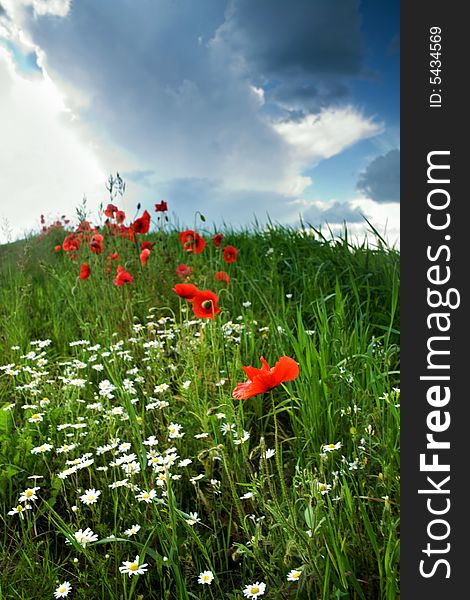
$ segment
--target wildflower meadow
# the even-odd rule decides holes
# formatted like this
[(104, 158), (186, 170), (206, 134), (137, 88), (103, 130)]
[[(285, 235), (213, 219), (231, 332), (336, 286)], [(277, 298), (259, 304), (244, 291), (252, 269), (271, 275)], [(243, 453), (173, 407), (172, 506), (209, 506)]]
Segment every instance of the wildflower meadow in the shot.
[(341, 237), (330, 238), (304, 224), (299, 229), (272, 224), (239, 230), (209, 226), (211, 216), (195, 213), (193, 224), (181, 226), (171, 214), (170, 199), (130, 215), (121, 210), (123, 183), (118, 176), (109, 180), (109, 198), (93, 222), (83, 203), (75, 218), (42, 219), (38, 233), (0, 248), (0, 598), (34, 600), (65, 598), (76, 600), (225, 599), (395, 599), (399, 597), (399, 253), (375, 233), (375, 242), (351, 243), (345, 230)]

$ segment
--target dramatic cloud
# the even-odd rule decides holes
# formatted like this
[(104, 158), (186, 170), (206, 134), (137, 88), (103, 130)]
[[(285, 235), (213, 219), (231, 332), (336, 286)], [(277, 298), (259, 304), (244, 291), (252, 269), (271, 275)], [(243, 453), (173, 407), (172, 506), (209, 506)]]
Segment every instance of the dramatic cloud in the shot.
[(366, 169), (360, 176), (357, 186), (358, 190), (362, 191), (366, 196), (380, 203), (391, 202), (399, 202), (400, 198), (400, 152), (397, 148), (383, 155), (377, 157), (370, 163)]
[[(64, 195), (93, 194), (100, 173), (102, 190), (108, 173), (119, 171), (127, 181), (124, 209), (140, 202), (145, 207), (167, 196), (183, 221), (189, 221), (197, 209), (209, 213), (209, 217), (239, 223), (251, 221), (254, 214), (290, 223), (295, 217), (295, 203), (312, 184), (311, 171), (319, 162), (383, 131), (383, 122), (358, 109), (350, 99), (350, 82), (364, 74), (361, 22), (357, 0), (256, 0), (206, 0), (202, 3), (191, 0), (145, 2), (143, 7), (125, 0), (0, 0), (0, 50), (3, 43), (9, 63), (9, 84), (21, 91), (20, 110), (3, 98), (2, 116), (15, 111), (11, 124), (22, 122), (21, 134), (10, 143), (9, 153), (25, 170), (31, 168), (42, 203), (61, 210)], [(18, 203), (24, 202), (28, 185), (18, 185), (18, 166), (6, 174), (4, 184)], [(36, 102), (36, 90), (47, 81), (54, 100), (48, 107)], [(29, 108), (25, 88), (26, 78), (39, 87), (29, 89)], [(51, 127), (49, 141), (42, 143), (46, 123)], [(17, 159), (20, 145), (24, 152), (22, 161)], [(89, 185), (84, 185), (87, 165)], [(60, 188), (59, 181), (67, 182), (61, 193)]]
[(285, 0), (233, 0), (229, 5), (225, 21), (217, 31), (214, 42), (217, 47), (228, 48), (235, 55), (250, 77), (260, 84), (268, 84), (269, 90), (267, 98), (288, 109), (316, 112), (335, 100), (344, 98), (348, 91), (347, 78), (360, 75), (363, 71), (362, 60), (362, 50), (361, 21), (356, 0), (298, 0), (286, 4)]
[(282, 73), (317, 74), (333, 75), (356, 74), (361, 70), (362, 40), (360, 30), (361, 21), (356, 0), (299, 0), (289, 3), (287, 11), (285, 0), (233, 0), (229, 5), (225, 22), (218, 30), (218, 34), (230, 43), (234, 49), (240, 52), (266, 76), (278, 75)]

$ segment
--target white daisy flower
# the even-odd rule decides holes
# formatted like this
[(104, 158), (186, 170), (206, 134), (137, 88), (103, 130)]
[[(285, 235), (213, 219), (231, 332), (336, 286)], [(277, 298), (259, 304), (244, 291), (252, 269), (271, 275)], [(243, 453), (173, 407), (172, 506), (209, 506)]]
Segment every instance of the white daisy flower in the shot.
[(244, 596), (251, 599), (255, 599), (259, 596), (264, 595), (266, 587), (266, 584), (263, 582), (256, 582), (256, 583), (248, 585), (244, 588), (243, 592)]
[(156, 437), (153, 434), (146, 439), (148, 440), (143, 441), (143, 444), (146, 445), (151, 446), (158, 445), (158, 441)]
[(211, 584), (214, 578), (212, 571), (204, 571), (199, 574), (198, 581), (199, 584)]
[(39, 454), (47, 452), (53, 449), (53, 445), (46, 443), (32, 449), (30, 450), (31, 454)]
[(331, 489), (331, 484), (321, 483), (322, 482), (317, 482), (317, 488), (319, 492), (323, 495), (327, 494)]
[(342, 443), (340, 442), (338, 442), (334, 444), (332, 443), (323, 445), (322, 450), (324, 453), (329, 452), (340, 449), (342, 447)]
[(135, 524), (128, 529), (124, 531), (124, 534), (130, 537), (137, 534), (141, 528), (141, 526), (137, 524)]
[(26, 504), (24, 505), (16, 505), (18, 506), (12, 508), (8, 513), (9, 515), (13, 515), (18, 514), (22, 520), (24, 518), (25, 510), (31, 510), (32, 506), (30, 504)]
[(33, 488), (27, 488), (20, 496), (18, 500), (18, 502), (25, 502), (38, 499), (38, 497), (35, 493), (41, 488), (39, 487), (35, 487)]
[(287, 575), (287, 581), (298, 581), (300, 577), (302, 572), (298, 570), (292, 569)]
[(88, 505), (93, 504), (97, 502), (98, 498), (101, 494), (101, 491), (94, 488), (89, 488), (91, 489), (86, 490), (84, 494), (80, 496), (80, 499), (83, 503)]
[(67, 581), (65, 581), (57, 587), (57, 588), (54, 592), (54, 597), (57, 598), (62, 598), (68, 596), (72, 588), (71, 584)]
[(28, 422), (33, 423), (38, 423), (43, 421), (43, 414), (45, 413), (34, 413), (29, 419), (28, 417)]
[(147, 571), (146, 567), (149, 565), (146, 563), (139, 565), (140, 558), (138, 554), (133, 561), (123, 561), (123, 565), (118, 568), (122, 574), (128, 574), (130, 578), (130, 576), (135, 575), (142, 575)]
[(191, 526), (195, 525), (195, 524), (200, 522), (201, 520), (198, 516), (197, 512), (191, 512), (189, 513), (189, 517), (190, 518), (186, 519), (186, 523)]
[(80, 529), (73, 534), (77, 542), (84, 548), (90, 543), (98, 540), (98, 536), (88, 527), (84, 530)]
[(153, 488), (149, 491), (143, 490), (136, 496), (136, 498), (139, 502), (143, 501), (147, 503), (151, 503), (152, 501), (156, 496), (156, 492)]
[(168, 427), (169, 438), (172, 439), (179, 438), (183, 437), (184, 433), (182, 431), (181, 433), (182, 425), (175, 423), (171, 423)]

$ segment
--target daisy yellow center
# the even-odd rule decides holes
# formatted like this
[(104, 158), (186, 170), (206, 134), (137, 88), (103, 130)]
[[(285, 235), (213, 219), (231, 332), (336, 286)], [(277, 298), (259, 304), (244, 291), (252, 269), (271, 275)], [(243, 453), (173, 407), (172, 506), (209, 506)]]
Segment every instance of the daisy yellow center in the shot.
[(204, 581), (207, 581), (211, 578), (207, 575), (204, 575), (203, 578)]
[(296, 572), (292, 574), (292, 576), (294, 579), (298, 579), (300, 576), (300, 572)]
[(16, 509), (18, 512), (22, 512), (24, 509), (25, 508), (21, 505), (18, 505), (16, 508)]
[(333, 449), (335, 446), (334, 444), (328, 444), (327, 448)]
[(324, 484), (319, 484), (319, 489), (322, 491), (326, 489), (326, 485)]
[(61, 593), (65, 593), (67, 590), (65, 586), (61, 586), (59, 589), (60, 594)]
[(257, 586), (253, 586), (251, 590), (251, 593), (254, 594), (259, 593), (260, 590), (259, 589)]
[(31, 490), (27, 490), (25, 494), (27, 496), (25, 497), (29, 497), (33, 496), (33, 491)]
[(133, 563), (129, 565), (129, 570), (132, 571), (137, 571), (139, 567), (139, 565), (135, 562), (133, 562)]
[(93, 501), (95, 498), (95, 496), (90, 494), (90, 495), (87, 496), (87, 500), (89, 501)]
[(39, 420), (40, 418), (39, 414), (33, 414), (31, 418), (34, 420)]

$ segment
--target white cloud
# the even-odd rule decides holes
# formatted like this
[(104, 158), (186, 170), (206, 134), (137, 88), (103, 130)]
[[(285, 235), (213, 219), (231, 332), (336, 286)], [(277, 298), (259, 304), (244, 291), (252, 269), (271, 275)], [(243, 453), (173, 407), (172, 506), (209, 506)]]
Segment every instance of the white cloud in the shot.
[[(68, 15), (71, 5), (71, 0), (19, 0), (19, 4), (26, 6), (31, 6), (33, 9), (36, 16), (44, 16), (46, 15), (64, 17)], [(14, 2), (18, 0), (13, 0)]]
[(0, 188), (2, 192), (0, 203), (0, 220), (7, 220), (16, 235), (37, 227), (40, 213), (49, 214), (53, 217), (63, 214), (73, 215), (84, 194), (88, 196), (92, 203), (104, 200), (104, 186), (107, 176), (100, 164), (90, 143), (82, 139), (79, 128), (72, 123), (72, 114), (68, 111), (61, 93), (47, 76), (31, 79), (24, 79), (16, 73), (14, 64), (8, 52), (0, 47), (0, 129), (3, 141), (0, 145)]
[(310, 114), (299, 121), (285, 121), (274, 124), (274, 128), (291, 147), (293, 159), (301, 165), (307, 165), (311, 166), (323, 159), (332, 157), (360, 140), (374, 136), (383, 131), (383, 125), (363, 116), (352, 107), (323, 109), (318, 115)]
[[(391, 246), (395, 246), (399, 249), (400, 237), (400, 204), (395, 202), (385, 203), (379, 203), (367, 198), (360, 197), (350, 201), (351, 206), (366, 214), (369, 220), (389, 244)], [(366, 231), (368, 227), (366, 223), (362, 228)], [(369, 235), (369, 238), (374, 237)]]

